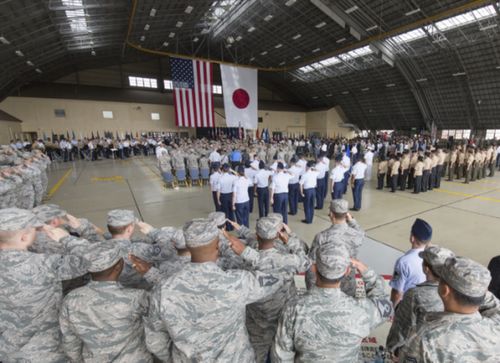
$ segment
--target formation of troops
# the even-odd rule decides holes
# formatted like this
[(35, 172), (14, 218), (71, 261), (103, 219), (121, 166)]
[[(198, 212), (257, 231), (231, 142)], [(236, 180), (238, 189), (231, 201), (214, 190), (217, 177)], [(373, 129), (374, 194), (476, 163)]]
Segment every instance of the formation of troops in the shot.
[[(366, 233), (349, 212), (348, 202), (341, 197), (333, 199), (328, 207), (331, 226), (317, 234), (310, 244), (291, 230), (281, 209), (261, 215), (254, 228), (228, 218), (225, 212), (217, 210), (202, 218), (192, 219), (179, 228), (171, 226), (154, 227), (139, 220), (131, 210), (110, 210), (107, 215), (105, 232), (88, 220), (75, 217), (55, 204), (26, 203), (20, 187), (13, 193), (1, 193), (0, 231), (0, 361), (5, 362), (360, 362), (361, 341), (381, 324), (394, 319), (386, 345), (393, 359), (402, 362), (500, 362), (500, 301), (487, 290), (492, 276), (487, 268), (478, 263), (432, 243), (432, 229), (427, 222), (417, 218), (410, 232), (411, 249), (396, 263), (391, 295), (387, 293), (384, 279), (357, 258)], [(268, 200), (280, 203), (276, 175), (286, 175), (288, 185), (293, 166), (303, 159), (306, 164), (305, 175), (328, 155), (328, 149), (283, 143), (235, 147), (240, 141), (226, 143), (232, 146), (226, 162), (217, 150), (221, 144), (204, 141), (186, 142), (157, 147), (159, 157), (172, 157), (191, 149), (207, 158), (210, 168), (236, 169), (239, 178), (245, 178), (245, 159), (267, 172)], [(35, 195), (37, 177), (44, 193), (42, 177), (49, 162), (47, 157), (35, 150), (29, 153), (9, 147), (4, 149), (0, 161), (4, 168), (37, 169), (29, 185)], [(382, 148), (372, 144), (358, 145), (355, 150), (338, 144), (336, 164), (341, 166), (344, 157), (360, 162), (359, 154), (365, 154), (375, 147), (381, 153)], [(307, 291), (298, 292), (294, 277), (304, 274)], [(222, 204), (222, 183), (218, 181), (214, 197), (215, 207)], [(235, 198), (251, 191), (247, 189), (232, 191)], [(356, 288), (356, 277), (362, 281), (362, 291)], [(299, 195), (306, 188), (299, 181)], [(335, 180), (330, 191), (335, 193)], [(237, 198), (229, 203), (239, 204)]]

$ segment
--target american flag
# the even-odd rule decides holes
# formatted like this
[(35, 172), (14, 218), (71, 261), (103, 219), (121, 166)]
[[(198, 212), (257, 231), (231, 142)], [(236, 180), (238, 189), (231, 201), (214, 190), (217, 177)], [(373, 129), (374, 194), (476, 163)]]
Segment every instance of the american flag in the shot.
[(213, 87), (213, 78), (212, 74), (213, 66), (211, 63), (202, 61), (176, 58), (171, 58), (170, 64), (174, 91), (174, 98), (176, 125), (180, 127), (214, 127)]

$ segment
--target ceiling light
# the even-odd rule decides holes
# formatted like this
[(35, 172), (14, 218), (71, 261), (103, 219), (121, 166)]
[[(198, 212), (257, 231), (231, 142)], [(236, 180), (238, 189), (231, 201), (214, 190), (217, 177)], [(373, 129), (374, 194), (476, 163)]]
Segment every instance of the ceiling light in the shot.
[(296, 56), (292, 59), (296, 60), (301, 58), (301, 56), (299, 55)]
[(370, 31), (377, 29), (378, 27), (379, 26), (376, 25), (372, 26), (368, 28), (364, 29), (369, 32)]
[(316, 96), (312, 96), (312, 99), (317, 99), (320, 97)]
[(30, 66), (34, 66), (34, 64), (30, 61), (29, 60), (25, 63)]
[(386, 84), (386, 87), (391, 88), (389, 87), (393, 87), (396, 85), (393, 83), (389, 83), (391, 84)]
[(152, 17), (154, 17), (156, 14), (156, 9), (154, 8), (152, 8), (149, 15)]
[(196, 36), (193, 40), (193, 42), (198, 42), (199, 40), (198, 36), (197, 38)]
[(418, 7), (417, 9), (415, 9), (405, 13), (405, 16), (410, 16), (415, 14), (421, 11), (420, 7), (419, 9)]
[(183, 23), (182, 21), (178, 21), (176, 24), (177, 29), (178, 28), (182, 27)]
[(25, 55), (19, 50), (16, 50), (15, 53), (17, 56), (22, 57)]
[(162, 46), (165, 47), (166, 47), (170, 44), (167, 42), (163, 42)]
[(34, 70), (38, 73), (42, 73), (42, 71), (38, 68), (37, 68)]
[(235, 41), (233, 37), (231, 36), (230, 35), (227, 39), (227, 42), (231, 44)]
[(453, 73), (452, 76), (456, 77), (460, 76), (464, 76), (467, 74), (464, 72), (455, 72), (457, 73)]
[(256, 28), (252, 26), (249, 28), (248, 29), (249, 34), (250, 33), (256, 30)]
[(211, 31), (210, 30), (209, 28), (204, 28), (203, 30), (202, 28), (201, 34), (207, 34)]
[(363, 88), (360, 90), (364, 92), (369, 90), (369, 88)]
[(284, 60), (283, 62), (279, 63), (280, 66), (285, 65), (285, 64)]
[(146, 37), (143, 35), (140, 37), (140, 41), (144, 41)]
[(341, 94), (345, 95), (349, 94), (349, 91), (342, 91)]
[(276, 50), (277, 49), (282, 47), (282, 44), (280, 43), (276, 45), (275, 46)]
[(226, 44), (226, 48), (230, 48), (232, 45), (233, 44)]
[(319, 49), (321, 48), (316, 48), (311, 51), (314, 53), (315, 53), (321, 50)]
[(359, 9), (358, 6), (355, 5), (353, 6), (352, 7), (347, 9), (346, 11), (345, 9), (345, 13), (349, 14)]
[(185, 10), (184, 12), (188, 14), (190, 14), (194, 8), (193, 6), (189, 5), (188, 5)]
[(332, 97), (332, 95), (333, 94), (329, 93), (324, 96), (328, 97)]
[(417, 79), (416, 82), (423, 82), (427, 81), (427, 78), (419, 78), (421, 79)]
[(264, 21), (267, 21), (265, 22), (270, 21), (273, 17), (273, 15), (270, 14), (268, 15), (264, 18)]
[(336, 41), (337, 43), (341, 43), (347, 40), (345, 39), (347, 38), (341, 38)]
[(7, 45), (11, 43), (3, 36), (0, 36), (0, 41), (2, 44), (6, 44)]
[(314, 26), (319, 29), (320, 28), (324, 27), (326, 24), (325, 22), (321, 22), (316, 25)]
[(264, 56), (265, 55), (269, 52), (266, 51), (262, 51), (264, 52), (259, 53)]
[(240, 35), (235, 38), (236, 41), (240, 41), (242, 38), (242, 36)]
[(175, 37), (175, 33), (174, 32), (170, 32), (169, 34), (169, 38), (174, 38)]
[(92, 57), (93, 56), (97, 55), (96, 54), (96, 53), (93, 49), (91, 52)]
[(148, 24), (147, 23), (144, 27), (144, 30), (147, 31), (150, 29), (150, 25)]
[(500, 69), (500, 66), (496, 66), (496, 69)]
[(255, 60), (255, 57), (251, 57), (250, 60), (251, 61)]
[(289, 0), (285, 2), (285, 5), (288, 6), (288, 7), (293, 5), (296, 1), (297, 0)]
[(298, 34), (294, 36), (293, 35), (292, 39), (296, 40), (300, 38), (301, 36), (301, 34)]
[(492, 24), (482, 27), (479, 28), (480, 31), (484, 31), (494, 28), (498, 26), (499, 25), (495, 23), (493, 24)]

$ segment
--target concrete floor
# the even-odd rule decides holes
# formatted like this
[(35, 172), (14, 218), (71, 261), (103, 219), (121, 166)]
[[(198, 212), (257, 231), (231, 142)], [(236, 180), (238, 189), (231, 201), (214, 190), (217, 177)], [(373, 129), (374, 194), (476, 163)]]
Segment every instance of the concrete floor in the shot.
[[(500, 173), (493, 177), (474, 182), (468, 185), (458, 182), (443, 182), (441, 189), (415, 195), (408, 192), (393, 193), (375, 190), (375, 179), (367, 183), (363, 193), (363, 210), (354, 213), (355, 217), (366, 230), (369, 238), (360, 256), (380, 273), (390, 274), (395, 259), (405, 250), (409, 248), (409, 231), (415, 218), (420, 217), (429, 222), (434, 230), (433, 242), (454, 250), (456, 254), (470, 257), (486, 265), (493, 256), (500, 254), (498, 238), (500, 234)], [(187, 188), (182, 187), (178, 190), (164, 189), (154, 157), (124, 160), (111, 160), (92, 162), (80, 161), (73, 163), (54, 164), (49, 171), (49, 189), (48, 202), (58, 204), (75, 216), (87, 218), (98, 226), (105, 227), (106, 211), (115, 208), (133, 209), (141, 219), (155, 226), (180, 226), (186, 221), (195, 217), (204, 217), (214, 209), (208, 186)], [(299, 221), (304, 218), (302, 208), (297, 215), (289, 217), (289, 225), (309, 244), (316, 233), (329, 226), (327, 203), (322, 211), (316, 211), (313, 225), (304, 225)], [(256, 212), (251, 215), (251, 226), (255, 223)], [(352, 204), (351, 191), (345, 197)]]

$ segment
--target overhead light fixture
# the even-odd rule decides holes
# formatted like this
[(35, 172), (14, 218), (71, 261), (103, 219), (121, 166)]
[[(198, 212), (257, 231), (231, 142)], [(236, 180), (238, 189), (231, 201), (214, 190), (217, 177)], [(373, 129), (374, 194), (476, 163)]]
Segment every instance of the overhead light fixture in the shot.
[(368, 28), (364, 29), (369, 32), (370, 31), (375, 30), (379, 27), (377, 25), (373, 25), (375, 26), (372, 26)]
[(495, 23), (493, 24), (492, 24), (482, 27), (479, 28), (480, 31), (484, 31), (495, 28), (499, 25)]
[(16, 55), (20, 57), (24, 57), (24, 55), (20, 50), (16, 50), (15, 53)]
[(156, 10), (155, 8), (152, 8), (149, 15), (151, 16), (149, 17), (153, 17), (155, 16), (157, 11)]
[(150, 25), (149, 24), (145, 24), (144, 29), (146, 31), (148, 31), (150, 29)]
[(316, 48), (311, 51), (314, 53), (315, 53), (321, 50), (319, 49), (321, 48)]
[(92, 56), (96, 56), (96, 52), (93, 50), (92, 49), (91, 54)]
[(497, 68), (495, 69), (500, 69), (500, 65), (495, 67)]
[(184, 12), (188, 14), (190, 14), (194, 8), (193, 6), (189, 5), (188, 5), (185, 10)]
[(405, 13), (405, 16), (410, 16), (420, 12), (422, 10), (419, 8), (417, 8), (415, 9)]
[(226, 44), (226, 48), (228, 48), (232, 47), (232, 44)]
[(174, 38), (175, 36), (175, 32), (170, 32), (169, 34), (169, 38)]
[(250, 61), (254, 61), (255, 59), (255, 57), (251, 57), (250, 60)]
[(41, 74), (43, 72), (38, 68), (35, 69), (36, 72)]
[(301, 36), (301, 34), (296, 34), (296, 35), (291, 38), (295, 40), (296, 40), (300, 38)]
[(204, 28), (203, 30), (202, 28), (201, 34), (207, 34), (211, 31), (210, 30), (209, 28)]
[(329, 93), (324, 96), (328, 97), (332, 97), (332, 95), (333, 94)]
[(235, 39), (236, 41), (240, 41), (242, 38), (241, 34), (240, 36), (239, 34)]
[(284, 60), (283, 62), (279, 63), (280, 66), (285, 65), (285, 64)]
[(34, 66), (34, 64), (30, 61), (29, 60), (25, 63), (30, 66)]
[(345, 10), (345, 13), (349, 14), (359, 9), (358, 6), (355, 5)]
[(232, 36), (230, 36), (227, 38), (227, 42), (231, 44), (234, 43), (235, 40), (234, 39)]
[(176, 24), (177, 29), (178, 28), (182, 27), (183, 23), (182, 21), (178, 21)]
[(364, 92), (369, 90), (369, 88), (363, 88), (360, 90)]
[(256, 30), (256, 28), (252, 26), (250, 28), (249, 27), (247, 31), (250, 33)]
[(417, 79), (416, 82), (423, 82), (427, 81), (427, 78), (419, 78), (421, 79)]
[(467, 74), (464, 72), (455, 72), (457, 73), (453, 73), (452, 76), (456, 77), (460, 76), (464, 76)]
[(316, 25), (314, 26), (319, 29), (320, 28), (324, 27), (326, 24), (326, 22), (321, 22)]
[(347, 40), (345, 39), (347, 38), (341, 38), (337, 40), (336, 43), (341, 43)]
[(282, 47), (283, 46), (280, 42), (279, 44), (275, 45), (276, 50), (277, 49)]
[(349, 91), (342, 91), (341, 94), (345, 95), (349, 94)]
[(269, 53), (266, 51), (262, 51), (264, 52), (259, 53), (264, 56), (265, 55)]
[(274, 16), (270, 14), (268, 15), (265, 17), (264, 16), (264, 21), (266, 21), (266, 22), (271, 20), (273, 17)]
[(163, 42), (162, 46), (164, 47), (168, 47), (169, 43), (167, 42)]
[(286, 6), (288, 7), (293, 5), (294, 3), (295, 5), (296, 0), (289, 0), (285, 2), (285, 6)]
[(197, 38), (196, 36), (193, 40), (193, 42), (198, 42), (199, 40), (198, 36)]
[[(301, 56), (299, 55), (296, 56), (292, 59), (296, 60), (301, 58)], [(498, 68), (498, 67), (497, 66), (497, 68)]]
[(393, 87), (396, 85), (393, 83), (389, 83), (391, 84), (386, 84), (386, 87), (391, 88), (389, 87)]
[(9, 42), (4, 36), (0, 36), (0, 41), (1, 43), (6, 45), (10, 44), (10, 40)]
[(317, 99), (320, 97), (316, 96), (312, 96), (312, 99)]
[(144, 41), (146, 38), (143, 34), (140, 38), (140, 41)]

